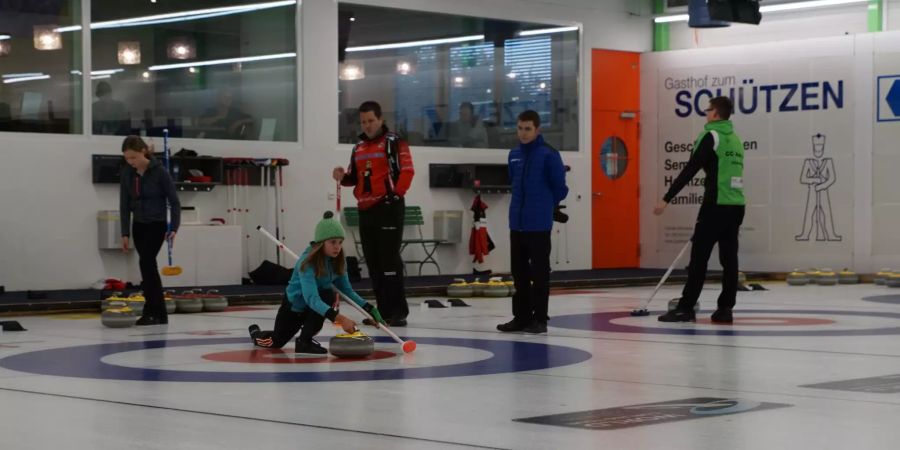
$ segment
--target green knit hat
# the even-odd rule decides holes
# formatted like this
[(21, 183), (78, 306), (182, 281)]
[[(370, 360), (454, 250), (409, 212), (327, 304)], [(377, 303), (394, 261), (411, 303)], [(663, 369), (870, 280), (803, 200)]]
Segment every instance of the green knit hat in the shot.
[(314, 242), (318, 243), (330, 239), (338, 238), (343, 239), (345, 238), (345, 233), (343, 228), (338, 220), (333, 218), (334, 214), (330, 211), (326, 211), (323, 216), (323, 218), (316, 226), (315, 231)]

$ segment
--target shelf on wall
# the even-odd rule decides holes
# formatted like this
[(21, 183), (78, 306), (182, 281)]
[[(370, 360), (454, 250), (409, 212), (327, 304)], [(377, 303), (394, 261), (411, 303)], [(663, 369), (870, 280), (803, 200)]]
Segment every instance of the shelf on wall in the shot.
[(221, 184), (217, 182), (209, 183), (182, 182), (181, 182), (175, 184), (175, 186), (178, 191), (199, 192), (208, 192), (212, 191), (214, 187)]

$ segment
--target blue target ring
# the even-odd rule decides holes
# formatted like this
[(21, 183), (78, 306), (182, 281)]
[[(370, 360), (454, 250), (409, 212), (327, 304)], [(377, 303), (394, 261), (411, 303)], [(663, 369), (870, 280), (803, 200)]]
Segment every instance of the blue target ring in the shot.
[[(630, 333), (674, 335), (749, 336), (764, 336), (768, 337), (781, 336), (867, 336), (900, 334), (900, 326), (865, 329), (831, 330), (754, 330), (736, 329), (730, 325), (714, 329), (701, 328), (703, 329), (692, 328), (690, 324), (672, 324), (677, 328), (663, 328), (613, 323), (617, 319), (630, 317), (629, 312), (600, 312), (589, 314), (579, 314), (554, 317), (551, 324), (555, 327), (579, 330)], [(816, 310), (737, 310), (734, 314), (776, 314), (833, 315), (859, 317), (870, 317), (900, 319), (900, 313)], [(635, 320), (651, 320), (655, 322), (657, 318), (651, 317)]]
[[(124, 352), (164, 348), (227, 344), (248, 345), (248, 338), (225, 338), (162, 340), (98, 344), (43, 350), (13, 355), (0, 359), (0, 367), (12, 370), (43, 375), (96, 379), (179, 382), (314, 382), (361, 381), (437, 378), (495, 374), (537, 370), (580, 363), (593, 357), (589, 352), (569, 347), (540, 343), (499, 340), (424, 337), (415, 339), (418, 344), (457, 346), (483, 350), (492, 353), (491, 357), (483, 360), (442, 366), (376, 370), (309, 372), (232, 372), (186, 371), (127, 367), (104, 363), (102, 357)], [(377, 337), (377, 342), (394, 342), (387, 338)]]
[(879, 295), (877, 296), (871, 296), (863, 297), (862, 300), (865, 301), (878, 303), (889, 304), (900, 305), (900, 295)]

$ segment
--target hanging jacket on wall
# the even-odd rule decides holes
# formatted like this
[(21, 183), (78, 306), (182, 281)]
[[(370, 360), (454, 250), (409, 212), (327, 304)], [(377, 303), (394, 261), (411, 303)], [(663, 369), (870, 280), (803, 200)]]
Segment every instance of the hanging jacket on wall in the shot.
[(473, 212), (473, 226), (469, 242), (469, 254), (473, 255), (473, 262), (484, 263), (484, 256), (488, 255), (495, 247), (494, 243), (489, 234), (485, 211), (489, 206), (482, 201), (480, 195), (476, 195), (471, 208)]

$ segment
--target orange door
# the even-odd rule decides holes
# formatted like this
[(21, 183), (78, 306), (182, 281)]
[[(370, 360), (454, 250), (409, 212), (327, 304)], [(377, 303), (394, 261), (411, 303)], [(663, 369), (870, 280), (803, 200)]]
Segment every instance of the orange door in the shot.
[(638, 53), (598, 50), (592, 50), (592, 129), (591, 149), (592, 173), (592, 264), (594, 268), (633, 268), (639, 266), (640, 249), (639, 244), (639, 92), (640, 74)]

